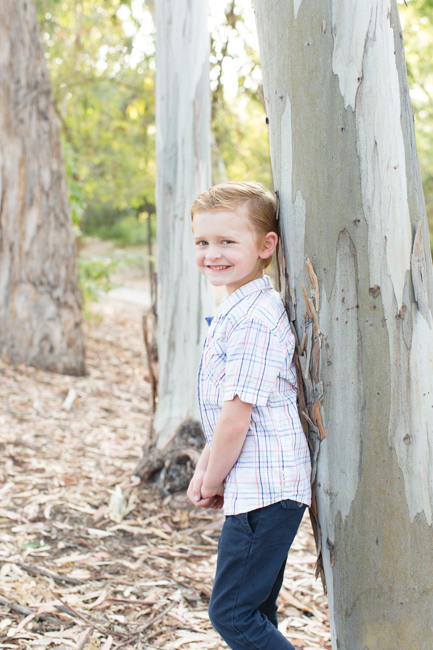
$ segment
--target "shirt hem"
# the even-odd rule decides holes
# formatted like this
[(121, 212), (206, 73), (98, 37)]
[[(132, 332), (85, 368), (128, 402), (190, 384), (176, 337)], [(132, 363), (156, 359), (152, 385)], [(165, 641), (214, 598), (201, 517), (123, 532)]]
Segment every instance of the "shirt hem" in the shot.
[(232, 512), (228, 512), (224, 507), (223, 512), (225, 516), (233, 516), (250, 512), (257, 509), (266, 507), (287, 499), (289, 499), (301, 503), (307, 507), (311, 507), (311, 498), (300, 497), (296, 495), (282, 495), (277, 498), (264, 501), (263, 504), (252, 507), (236, 509)]

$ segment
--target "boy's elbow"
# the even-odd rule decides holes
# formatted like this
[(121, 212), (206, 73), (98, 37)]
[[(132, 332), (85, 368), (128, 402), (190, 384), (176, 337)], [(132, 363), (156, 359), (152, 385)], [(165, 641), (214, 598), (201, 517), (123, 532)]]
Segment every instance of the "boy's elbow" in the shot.
[(233, 421), (232, 419), (228, 419), (223, 423), (223, 429), (228, 437), (233, 438), (241, 438), (247, 435), (250, 423), (250, 420), (246, 421)]

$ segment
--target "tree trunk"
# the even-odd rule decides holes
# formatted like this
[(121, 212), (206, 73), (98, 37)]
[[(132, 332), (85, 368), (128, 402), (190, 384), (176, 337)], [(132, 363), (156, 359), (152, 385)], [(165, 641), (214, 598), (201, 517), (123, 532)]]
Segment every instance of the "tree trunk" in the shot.
[(196, 195), (209, 187), (211, 182), (209, 61), (210, 39), (207, 27), (207, 3), (202, 0), (159, 0), (155, 5), (157, 36), (156, 67), (157, 171), (157, 299), (159, 372), (158, 403), (153, 424), (153, 431), (158, 447), (162, 448), (183, 422), (190, 419), (198, 420), (196, 389), (197, 372), (203, 340), (207, 326), (204, 317), (213, 314), (213, 292), (195, 265), (189, 208)]
[(16, 364), (23, 363), (34, 365), (53, 371), (77, 375), (84, 374), (85, 365), (75, 261), (75, 245), (71, 224), (57, 122), (44, 55), (39, 39), (36, 14), (33, 2), (22, 0), (11, 2), (0, 0), (0, 300), (0, 351), (3, 361)]
[[(401, 30), (395, 0), (287, 0), (277, 3), (266, 0), (254, 0), (259, 36), (275, 189), (279, 192), (287, 271), (286, 303), (300, 340), (300, 364), (304, 375), (311, 445), (318, 460), (315, 490), (319, 520), (319, 538), (328, 589), (334, 650), (389, 650), (433, 647), (433, 539), (432, 516), (433, 488), (433, 396), (432, 267), (422, 188), (417, 160)], [(311, 291), (306, 317), (302, 284)]]

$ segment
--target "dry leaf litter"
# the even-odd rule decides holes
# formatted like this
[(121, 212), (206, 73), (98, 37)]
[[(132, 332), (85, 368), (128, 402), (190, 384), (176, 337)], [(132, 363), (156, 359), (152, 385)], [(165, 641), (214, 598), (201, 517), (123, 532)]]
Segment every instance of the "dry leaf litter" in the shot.
[[(86, 324), (87, 376), (79, 378), (57, 375), (22, 366), (14, 367), (0, 364), (0, 648), (43, 650), (50, 648), (66, 649), (114, 650), (118, 648), (213, 649), (226, 648), (208, 621), (207, 609), (216, 563), (217, 543), (224, 516), (219, 512), (194, 509), (182, 494), (164, 498), (153, 485), (134, 483), (133, 474), (150, 424), (150, 389), (141, 330), (141, 308), (107, 300), (96, 306), (100, 318)], [(314, 579), (315, 548), (307, 515), (290, 553), (280, 600), (280, 629), (296, 647), (307, 649), (330, 648), (327, 601), (320, 583)]]

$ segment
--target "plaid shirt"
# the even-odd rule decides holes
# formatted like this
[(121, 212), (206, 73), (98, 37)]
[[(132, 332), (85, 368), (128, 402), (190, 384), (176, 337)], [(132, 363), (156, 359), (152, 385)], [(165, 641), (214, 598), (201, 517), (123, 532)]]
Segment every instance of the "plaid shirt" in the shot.
[(298, 414), (296, 372), (293, 356), (295, 341), (280, 296), (272, 287), (269, 277), (265, 276), (241, 287), (223, 300), (215, 317), (212, 321), (205, 342), (198, 377), (198, 399), (203, 428), (207, 442), (211, 447), (213, 433), (224, 402), (238, 395), (241, 400), (252, 405), (251, 422), (240, 456), (226, 479), (224, 495), (224, 514), (229, 515), (247, 512), (289, 498), (310, 505), (311, 489), (310, 483), (311, 467), (309, 450)]

